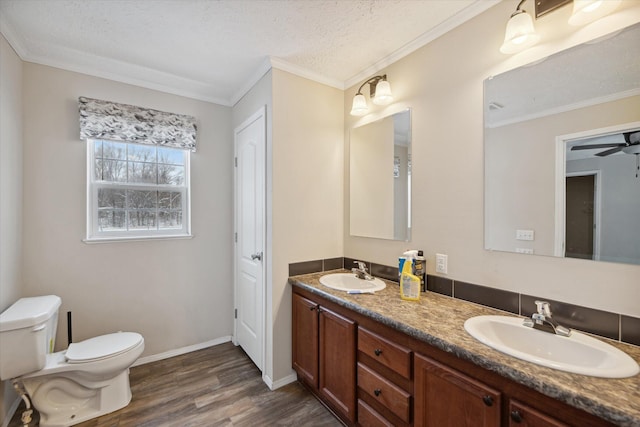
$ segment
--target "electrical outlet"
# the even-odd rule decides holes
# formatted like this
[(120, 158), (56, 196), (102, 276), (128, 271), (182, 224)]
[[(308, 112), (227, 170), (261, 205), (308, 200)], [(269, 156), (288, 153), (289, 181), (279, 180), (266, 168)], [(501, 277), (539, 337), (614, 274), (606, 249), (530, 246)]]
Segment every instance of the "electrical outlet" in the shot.
[(448, 256), (445, 254), (436, 254), (436, 272), (438, 273), (447, 274), (447, 272)]
[(529, 248), (516, 248), (515, 251), (516, 253), (529, 254), (534, 254), (534, 250)]

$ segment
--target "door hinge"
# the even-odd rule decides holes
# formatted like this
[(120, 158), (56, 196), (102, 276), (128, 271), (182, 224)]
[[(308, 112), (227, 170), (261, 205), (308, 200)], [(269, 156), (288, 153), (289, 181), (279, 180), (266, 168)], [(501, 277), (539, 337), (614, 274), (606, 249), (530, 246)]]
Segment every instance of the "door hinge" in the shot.
[(238, 165), (238, 160), (236, 156), (234, 159), (234, 166), (237, 167)]
[(234, 311), (234, 318), (237, 319), (237, 307)]
[(237, 242), (238, 236), (236, 231), (234, 234), (234, 242), (238, 243)]

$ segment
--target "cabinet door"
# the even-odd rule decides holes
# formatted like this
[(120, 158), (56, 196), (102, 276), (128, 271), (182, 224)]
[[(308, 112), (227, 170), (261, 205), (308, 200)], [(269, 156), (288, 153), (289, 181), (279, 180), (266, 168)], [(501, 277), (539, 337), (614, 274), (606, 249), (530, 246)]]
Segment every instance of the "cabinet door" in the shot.
[(512, 399), (509, 404), (509, 427), (568, 427), (568, 425), (553, 418), (527, 405)]
[(321, 307), (319, 318), (320, 322), (319, 331), (320, 336), (319, 371), (320, 394), (330, 402), (335, 410), (339, 412), (349, 421), (355, 422), (356, 396), (356, 362), (355, 358), (356, 346), (356, 328), (354, 322), (331, 311)]
[(415, 360), (415, 374), (414, 378), (415, 390), (414, 396), (415, 402), (415, 426), (436, 427), (491, 427), (500, 425), (500, 415), (501, 397), (498, 391), (474, 379), (424, 356), (416, 355)]
[(294, 293), (292, 297), (292, 342), (293, 346), (292, 353), (293, 368), (298, 374), (301, 380), (317, 389), (318, 385), (318, 305), (312, 301)]

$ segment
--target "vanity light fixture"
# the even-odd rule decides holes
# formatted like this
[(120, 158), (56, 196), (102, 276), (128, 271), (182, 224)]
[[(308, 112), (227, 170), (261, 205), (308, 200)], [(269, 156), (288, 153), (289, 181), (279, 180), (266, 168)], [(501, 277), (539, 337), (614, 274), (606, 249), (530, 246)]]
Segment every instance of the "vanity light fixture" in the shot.
[(620, 3), (620, 0), (574, 0), (573, 5), (573, 11), (568, 23), (574, 26), (579, 26), (587, 24), (607, 15), (616, 9)]
[(511, 16), (506, 27), (504, 42), (500, 49), (503, 54), (513, 54), (521, 51), (535, 44), (540, 40), (540, 36), (536, 33), (531, 15), (521, 8), (523, 4), (526, 0), (521, 0), (518, 5), (515, 11)]
[(393, 98), (391, 92), (390, 86), (386, 74), (384, 75), (376, 76), (369, 79), (362, 84), (354, 97), (350, 114), (356, 116), (362, 116), (368, 112), (368, 105), (365, 97), (361, 92), (363, 87), (368, 84), (370, 85), (370, 97), (373, 103), (377, 105), (386, 105), (392, 102)]

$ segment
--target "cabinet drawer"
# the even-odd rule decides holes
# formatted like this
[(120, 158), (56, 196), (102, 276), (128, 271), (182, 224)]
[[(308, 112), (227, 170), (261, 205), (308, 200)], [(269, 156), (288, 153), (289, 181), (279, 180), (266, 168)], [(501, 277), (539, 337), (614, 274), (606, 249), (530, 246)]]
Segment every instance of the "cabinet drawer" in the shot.
[(362, 400), (358, 400), (358, 425), (365, 427), (394, 427), (393, 424), (388, 421), (380, 414), (368, 405)]
[(401, 375), (407, 379), (411, 379), (411, 357), (412, 351), (407, 348), (390, 341), (383, 337), (367, 330), (359, 326), (358, 331), (358, 350), (368, 355), (380, 363)]
[(569, 427), (568, 425), (545, 414), (527, 405), (516, 400), (511, 400), (509, 404), (509, 426), (512, 427)]
[(358, 387), (378, 401), (405, 422), (410, 422), (410, 394), (403, 390), (362, 363), (358, 363), (357, 374), (357, 379)]

